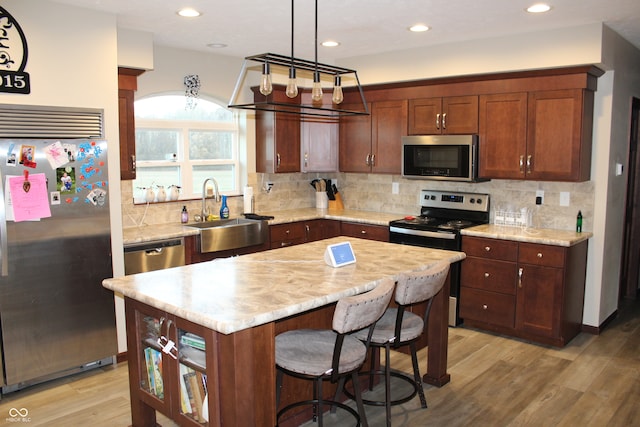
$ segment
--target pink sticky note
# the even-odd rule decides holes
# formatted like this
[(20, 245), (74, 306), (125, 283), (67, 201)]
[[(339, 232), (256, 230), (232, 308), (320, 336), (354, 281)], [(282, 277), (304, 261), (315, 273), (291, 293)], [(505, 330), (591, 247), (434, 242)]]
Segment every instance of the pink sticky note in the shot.
[(46, 184), (46, 175), (42, 173), (29, 175), (29, 190), (25, 191), (25, 177), (13, 177), (9, 178), (9, 183), (14, 214), (14, 218), (16, 222), (28, 220), (33, 220), (52, 216), (51, 215)]

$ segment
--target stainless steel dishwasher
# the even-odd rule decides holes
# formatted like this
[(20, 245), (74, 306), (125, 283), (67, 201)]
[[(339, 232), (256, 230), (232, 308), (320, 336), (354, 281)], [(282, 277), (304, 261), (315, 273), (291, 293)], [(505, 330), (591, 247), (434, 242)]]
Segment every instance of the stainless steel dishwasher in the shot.
[(126, 245), (124, 249), (125, 273), (127, 275), (158, 270), (185, 265), (185, 250), (183, 238), (178, 238), (159, 241), (147, 242), (139, 244)]

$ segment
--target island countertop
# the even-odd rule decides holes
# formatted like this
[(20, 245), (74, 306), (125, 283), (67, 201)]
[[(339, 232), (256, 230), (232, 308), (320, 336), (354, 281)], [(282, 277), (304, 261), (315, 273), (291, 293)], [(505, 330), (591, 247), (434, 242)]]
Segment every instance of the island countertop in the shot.
[[(459, 261), (465, 258), (465, 253), (402, 245), (354, 238), (338, 237), (295, 246), (282, 248), (236, 257), (220, 259), (186, 266), (104, 280), (102, 286), (128, 297), (224, 334), (228, 334), (260, 325), (330, 304), (342, 298), (371, 290), (385, 277), (396, 277), (402, 273), (423, 269), (440, 260)], [(334, 268), (324, 263), (324, 253), (327, 245), (345, 241), (351, 242), (356, 259), (355, 264)]]

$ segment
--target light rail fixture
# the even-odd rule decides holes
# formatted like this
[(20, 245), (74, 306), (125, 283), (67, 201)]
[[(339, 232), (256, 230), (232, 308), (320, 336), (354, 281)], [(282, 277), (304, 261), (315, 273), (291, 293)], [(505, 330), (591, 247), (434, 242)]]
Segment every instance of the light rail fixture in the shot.
[[(320, 117), (337, 118), (342, 116), (365, 115), (370, 114), (356, 70), (320, 63), (318, 62), (317, 43), (318, 14), (317, 0), (315, 0), (315, 61), (310, 61), (294, 57), (294, 1), (292, 0), (291, 11), (291, 56), (267, 53), (246, 57), (228, 106), (232, 108), (278, 112)], [(344, 91), (357, 93), (357, 102), (343, 105)]]

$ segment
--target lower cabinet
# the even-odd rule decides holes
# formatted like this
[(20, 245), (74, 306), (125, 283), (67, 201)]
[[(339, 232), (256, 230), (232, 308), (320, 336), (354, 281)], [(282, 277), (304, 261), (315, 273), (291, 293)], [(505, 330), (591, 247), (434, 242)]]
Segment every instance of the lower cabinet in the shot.
[(466, 325), (556, 346), (564, 346), (581, 331), (586, 270), (587, 241), (567, 247), (464, 236), (462, 240), (462, 250), (468, 257), (462, 262), (461, 275), (460, 314)]
[(212, 361), (212, 353), (205, 350), (217, 348), (216, 337), (212, 331), (149, 306), (127, 299), (126, 304), (127, 331), (130, 377), (130, 387), (132, 398), (132, 415), (133, 425), (155, 425), (155, 411), (159, 411), (177, 422), (180, 426), (199, 426), (208, 425), (209, 417), (217, 418), (218, 408), (214, 407), (215, 400), (211, 398), (207, 388), (207, 377), (216, 378), (215, 365)]
[(352, 237), (385, 242), (389, 242), (389, 235), (388, 226), (373, 225), (367, 224), (347, 222), (342, 222), (340, 228), (340, 234), (344, 236)]
[(340, 225), (339, 221), (320, 219), (303, 221), (280, 224), (270, 225), (270, 233), (271, 249), (305, 243), (339, 236), (340, 234)]

